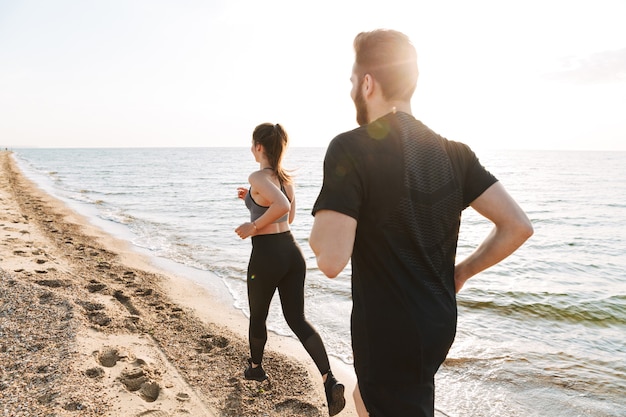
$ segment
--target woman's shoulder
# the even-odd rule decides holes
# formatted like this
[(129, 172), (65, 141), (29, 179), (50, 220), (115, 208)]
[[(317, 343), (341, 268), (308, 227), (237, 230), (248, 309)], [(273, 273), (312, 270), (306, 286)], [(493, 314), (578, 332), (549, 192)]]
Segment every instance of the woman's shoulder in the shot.
[(261, 181), (270, 179), (271, 175), (272, 174), (268, 174), (269, 171), (265, 170), (256, 170), (258, 171), (254, 171), (248, 176), (249, 182), (256, 181)]

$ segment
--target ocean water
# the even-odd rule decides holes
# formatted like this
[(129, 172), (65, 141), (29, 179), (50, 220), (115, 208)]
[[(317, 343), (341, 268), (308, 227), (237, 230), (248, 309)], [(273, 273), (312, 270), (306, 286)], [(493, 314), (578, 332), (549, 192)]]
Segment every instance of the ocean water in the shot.
[[(535, 226), (535, 235), (509, 259), (471, 279), (458, 296), (459, 314), (458, 334), (449, 355), (437, 376), (437, 408), (452, 417), (501, 416), (626, 416), (626, 170), (626, 152), (488, 151), (478, 153), (482, 163), (495, 174), (526, 211)], [(247, 176), (257, 167), (248, 148), (157, 148), (153, 149), (16, 149), (14, 155), (24, 173), (46, 190), (111, 233), (131, 242), (139, 250), (178, 268), (209, 288), (216, 278), (227, 290), (228, 301), (247, 315), (245, 279), (251, 241), (239, 239), (233, 230), (250, 216), (241, 200), (236, 197), (236, 187), (247, 185)], [(319, 330), (329, 353), (351, 364), (349, 318), (351, 306), (349, 266), (336, 280), (326, 279), (318, 270), (307, 240), (314, 219), (310, 213), (321, 184), (324, 148), (290, 148), (284, 162), (296, 179), (297, 213), (292, 230), (307, 259), (306, 316)], [(469, 208), (463, 215), (458, 254), (459, 258), (468, 255), (489, 231), (491, 225)], [(269, 328), (276, 333), (293, 336), (284, 322), (276, 296), (268, 320)]]

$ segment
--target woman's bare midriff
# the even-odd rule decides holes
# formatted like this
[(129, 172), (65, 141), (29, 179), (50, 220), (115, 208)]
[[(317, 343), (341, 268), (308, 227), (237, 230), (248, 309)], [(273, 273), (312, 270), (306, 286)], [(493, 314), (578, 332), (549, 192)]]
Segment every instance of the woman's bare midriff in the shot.
[(286, 232), (290, 230), (289, 223), (285, 221), (278, 223), (272, 223), (263, 227), (264, 228), (259, 228), (255, 234), (256, 235), (274, 234)]

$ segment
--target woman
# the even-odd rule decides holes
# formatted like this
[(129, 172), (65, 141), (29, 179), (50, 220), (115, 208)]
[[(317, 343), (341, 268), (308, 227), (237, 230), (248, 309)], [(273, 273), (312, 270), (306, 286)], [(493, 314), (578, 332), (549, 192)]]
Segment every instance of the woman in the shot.
[(331, 371), (327, 354), (320, 336), (304, 316), (304, 286), (306, 266), (302, 253), (290, 231), (289, 224), (293, 222), (295, 215), (295, 198), (293, 181), (281, 164), (288, 140), (287, 132), (278, 124), (265, 123), (256, 127), (253, 133), (251, 150), (260, 169), (249, 175), (250, 188), (238, 187), (238, 197), (244, 200), (250, 212), (250, 221), (240, 225), (235, 231), (243, 239), (252, 236), (252, 250), (247, 273), (247, 285), (250, 313), (249, 338), (251, 357), (248, 361), (249, 365), (244, 373), (245, 379), (263, 381), (268, 377), (261, 365), (265, 344), (267, 340), (266, 320), (273, 294), (278, 289), (284, 316), (289, 326), (299, 339), (315, 363), (323, 378), (330, 416), (338, 414), (345, 406), (344, 385), (338, 383)]

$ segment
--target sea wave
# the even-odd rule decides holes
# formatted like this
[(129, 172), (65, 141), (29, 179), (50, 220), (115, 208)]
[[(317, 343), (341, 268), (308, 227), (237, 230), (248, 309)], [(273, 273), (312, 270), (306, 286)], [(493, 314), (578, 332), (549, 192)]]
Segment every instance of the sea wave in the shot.
[(472, 299), (459, 297), (458, 302), (459, 307), (474, 310), (489, 310), (495, 313), (505, 315), (515, 315), (523, 317), (556, 321), (562, 321), (597, 326), (626, 325), (626, 295), (620, 295), (591, 299), (584, 299), (580, 296), (573, 294), (513, 292), (499, 293), (477, 290), (473, 290)]

